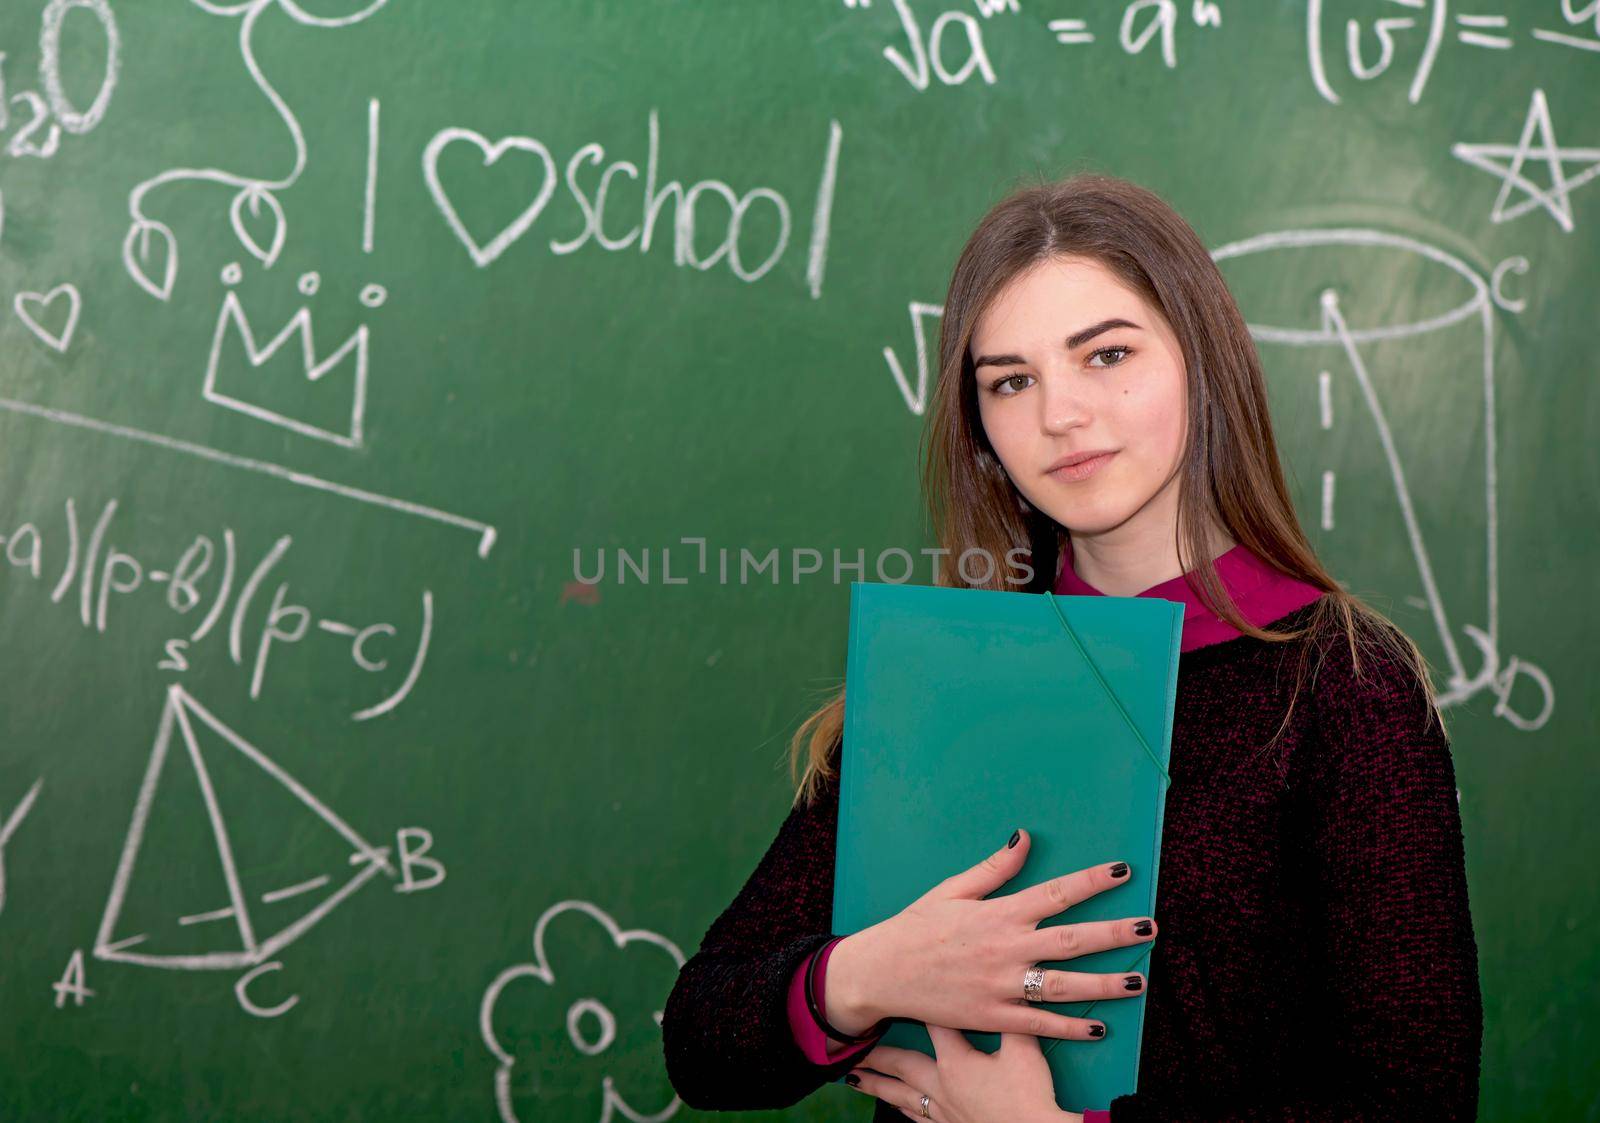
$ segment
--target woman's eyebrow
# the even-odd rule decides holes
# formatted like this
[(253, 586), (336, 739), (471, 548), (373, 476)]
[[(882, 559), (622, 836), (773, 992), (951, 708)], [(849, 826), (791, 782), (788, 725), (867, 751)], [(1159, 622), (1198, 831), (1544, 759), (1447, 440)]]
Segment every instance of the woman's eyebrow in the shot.
[[(1065, 349), (1072, 350), (1105, 332), (1120, 327), (1142, 330), (1139, 325), (1122, 318), (1109, 318), (1089, 326), (1069, 336), (1064, 342)], [(1024, 364), (1027, 360), (1015, 355), (980, 356), (974, 363), (974, 369), (987, 365), (1013, 365)]]

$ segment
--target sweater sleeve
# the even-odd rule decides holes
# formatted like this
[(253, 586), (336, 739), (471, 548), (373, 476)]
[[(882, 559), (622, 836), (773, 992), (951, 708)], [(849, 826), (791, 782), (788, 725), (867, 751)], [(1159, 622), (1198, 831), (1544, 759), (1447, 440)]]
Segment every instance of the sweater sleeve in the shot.
[(1482, 1028), (1482, 1008), (1456, 783), (1448, 739), (1414, 672), (1382, 651), (1364, 651), (1358, 680), (1341, 640), (1325, 661), (1313, 694), (1320, 735), (1300, 750), (1302, 838), (1321, 921), (1311, 933), (1327, 966), (1323, 1061), (1309, 1066), (1325, 1083), (1287, 1098), (1236, 1096), (1221, 1104), (1170, 1103), (1139, 1093), (1112, 1099), (1111, 1123), (1230, 1121), (1366, 1121), (1408, 1119), (1472, 1120), (1476, 1117)]
[(704, 1110), (749, 1110), (787, 1107), (849, 1071), (857, 1058), (854, 1051), (828, 1064), (814, 1064), (797, 1042), (786, 1008), (795, 971), (830, 939), (835, 834), (838, 808), (838, 775), (823, 782), (813, 803), (797, 802), (737, 896), (711, 924), (695, 954), (683, 966), (663, 1010), (661, 1028), (667, 1075), (679, 1097), (689, 1106)]
[[(807, 966), (813, 957), (808, 957), (796, 970), (788, 991), (787, 1012), (791, 1029), (802, 1050), (814, 1064), (829, 1064), (849, 1056), (853, 1058), (870, 1051), (882, 1035), (877, 1033), (870, 1041), (855, 1044), (841, 1043), (836, 1045), (817, 1023), (808, 1009), (804, 991)], [(828, 960), (836, 943), (831, 942), (813, 955), (817, 960), (813, 981), (815, 1000), (826, 1016), (827, 1010), (825, 984)]]

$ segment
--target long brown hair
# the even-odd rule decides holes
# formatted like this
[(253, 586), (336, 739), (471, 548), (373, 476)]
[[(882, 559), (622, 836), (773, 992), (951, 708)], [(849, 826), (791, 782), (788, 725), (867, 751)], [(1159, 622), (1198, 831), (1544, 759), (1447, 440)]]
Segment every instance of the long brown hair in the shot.
[[(1187, 371), (1188, 425), (1179, 474), (1176, 543), (1181, 568), (1195, 578), (1202, 602), (1242, 634), (1273, 643), (1343, 633), (1358, 675), (1361, 650), (1386, 649), (1412, 668), (1423, 684), (1429, 715), (1438, 716), (1435, 690), (1426, 660), (1411, 638), (1342, 586), (1320, 565), (1300, 526), (1284, 481), (1270, 419), (1261, 361), (1244, 320), (1213, 259), (1191, 227), (1158, 194), (1121, 178), (1084, 173), (1016, 189), (990, 209), (969, 238), (953, 269), (941, 321), (938, 374), (923, 432), (922, 489), (942, 553), (936, 585), (1015, 590), (999, 565), (989, 565), (985, 581), (967, 580), (954, 562), (970, 549), (995, 560), (1018, 548), (1029, 552), (1035, 575), (1026, 592), (1051, 590), (1069, 531), (1027, 502), (1006, 474), (981, 425), (970, 342), (978, 318), (1010, 280), (1045, 259), (1068, 255), (1097, 261), (1166, 318), (1180, 343)], [(1210, 535), (1218, 526), (1277, 570), (1324, 591), (1301, 630), (1263, 631), (1245, 619), (1208, 563)], [(814, 800), (821, 781), (836, 775), (833, 758), (842, 738), (845, 694), (842, 687), (799, 726), (788, 745), (791, 779), (801, 769), (794, 800)], [(1305, 677), (1307, 644), (1303, 646), (1290, 703), (1268, 749), (1284, 730)]]

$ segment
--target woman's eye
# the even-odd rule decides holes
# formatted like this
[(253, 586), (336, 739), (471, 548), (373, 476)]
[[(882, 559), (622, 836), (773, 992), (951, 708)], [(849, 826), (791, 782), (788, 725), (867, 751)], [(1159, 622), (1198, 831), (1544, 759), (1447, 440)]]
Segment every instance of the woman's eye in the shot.
[(1012, 396), (1023, 387), (1018, 386), (1011, 389), (1006, 388), (1012, 384), (1031, 377), (1025, 374), (1018, 373), (1005, 376), (992, 383), (990, 387), (991, 391), (1002, 396)]
[(1090, 357), (1091, 360), (1098, 356), (1106, 354), (1109, 352), (1119, 352), (1120, 354), (1116, 362), (1102, 365), (1108, 365), (1112, 366), (1119, 365), (1124, 361), (1127, 355), (1131, 353), (1131, 348), (1123, 346), (1111, 346), (1102, 348), (1092, 353)]

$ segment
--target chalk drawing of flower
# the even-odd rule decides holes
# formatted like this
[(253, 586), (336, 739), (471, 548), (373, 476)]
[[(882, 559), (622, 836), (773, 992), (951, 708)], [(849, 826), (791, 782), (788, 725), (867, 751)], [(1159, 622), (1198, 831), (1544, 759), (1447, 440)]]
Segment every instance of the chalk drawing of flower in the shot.
[[(630, 947), (657, 949), (669, 957), (672, 977), (686, 960), (675, 943), (656, 933), (641, 929), (623, 930), (608, 913), (590, 902), (568, 899), (549, 906), (539, 918), (533, 931), (534, 961), (512, 965), (501, 971), (487, 988), (480, 1003), (480, 1031), (486, 1045), (498, 1062), (494, 1079), (494, 1094), (502, 1123), (521, 1123), (513, 1103), (512, 1077), (517, 1061), (503, 1032), (505, 1011), (500, 1002), (510, 986), (520, 980), (532, 980), (555, 991), (558, 976), (546, 951), (547, 930), (553, 920), (571, 911), (596, 921), (617, 951)], [(597, 997), (587, 996), (570, 1001), (565, 1012), (566, 1039), (576, 1053), (571, 1064), (582, 1073), (585, 1058), (593, 1058), (590, 1064), (608, 1065), (612, 1045), (616, 1042), (618, 1018), (611, 1006)], [(634, 1123), (661, 1123), (675, 1113), (682, 1103), (675, 1094), (661, 1110), (651, 1113), (636, 1109), (618, 1092), (611, 1071), (599, 1071), (599, 1123), (611, 1123), (616, 1114)], [(664, 1013), (658, 1009), (650, 1013), (658, 1032)], [(563, 976), (563, 989), (571, 990), (571, 980)], [(549, 1059), (541, 1057), (541, 1064), (548, 1070)], [(502, 1016), (501, 1029), (497, 1029), (497, 1012)]]

